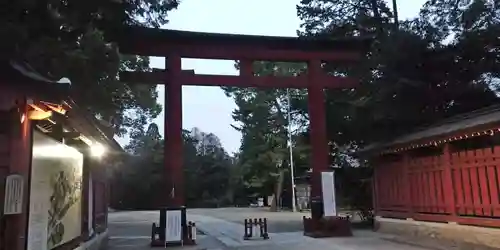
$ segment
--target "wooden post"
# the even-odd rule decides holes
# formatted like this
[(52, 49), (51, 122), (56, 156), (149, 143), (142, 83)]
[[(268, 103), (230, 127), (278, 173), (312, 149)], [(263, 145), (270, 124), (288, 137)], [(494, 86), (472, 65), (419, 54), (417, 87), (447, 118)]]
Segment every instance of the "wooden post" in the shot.
[[(100, 202), (106, 203), (107, 198), (106, 195), (106, 183), (101, 183), (100, 176), (97, 179), (97, 173), (94, 173), (95, 172), (91, 169), (88, 182), (89, 188), (88, 195), (90, 204), (88, 209), (92, 210), (88, 213), (89, 219), (91, 222), (89, 229), (90, 230), (94, 233), (101, 233), (96, 231), (96, 196), (97, 192), (95, 191), (98, 185), (101, 193), (100, 192), (101, 197), (103, 197)], [(107, 217), (107, 208), (106, 206), (104, 210), (102, 211), (105, 212), (105, 217)], [(100, 206), (103, 207), (106, 205), (101, 203)], [(95, 185), (99, 182), (101, 184), (97, 185)], [(99, 168), (103, 167), (100, 164)], [(97, 180), (99, 181), (94, 181)]]
[[(32, 126), (31, 122), (27, 117), (28, 106), (26, 104), (26, 97), (16, 99), (16, 103), (11, 103), (5, 107), (0, 107), (0, 109), (8, 108), (9, 109), (16, 105), (20, 108), (20, 112), (25, 114), (25, 119), (13, 120), (10, 129), (8, 136), (10, 142), (8, 163), (9, 169), (9, 174), (18, 174), (22, 175), (24, 179), (23, 202), (23, 209), (22, 214), (5, 216), (5, 224), (4, 245), (5, 249), (14, 250), (21, 250), (25, 248), (27, 237), (27, 230), (30, 194), (30, 190), (29, 181), (31, 173), (32, 145)], [(14, 99), (15, 93), (2, 89), (0, 92), (0, 99), (6, 98), (4, 100)]]
[(372, 186), (372, 196), (374, 212), (374, 216), (377, 216), (379, 213), (379, 195), (380, 195), (378, 191), (378, 180), (379, 182), (378, 175), (378, 169), (377, 165), (378, 165), (376, 161), (374, 161), (373, 169)]
[(251, 60), (241, 60), (240, 63), (240, 76), (247, 77), (252, 77), (253, 75), (253, 64)]
[(88, 215), (89, 205), (89, 183), (90, 171), (92, 163), (92, 158), (90, 155), (90, 151), (88, 148), (84, 150), (83, 156), (82, 177), (82, 181), (81, 185), (82, 189), (81, 207), (81, 218), (82, 216), (81, 225), (81, 232), (82, 240), (85, 241), (90, 237), (89, 232), (88, 224), (90, 219)]
[(454, 218), (457, 216), (457, 211), (456, 206), (455, 195), (453, 185), (452, 173), (451, 164), (451, 156), (450, 147), (449, 143), (445, 143), (443, 149), (443, 156), (442, 161), (444, 173), (444, 184), (443, 182), (445, 198), (447, 206), (447, 212), (450, 213), (451, 217)]
[(414, 206), (412, 194), (412, 189), (410, 177), (410, 157), (407, 152), (403, 152), (402, 154), (404, 167), (403, 165), (403, 177), (406, 183), (404, 187), (405, 197), (405, 204), (406, 208), (409, 218), (414, 218)]
[[(311, 60), (308, 65), (308, 76), (309, 80), (308, 93), (309, 115), (310, 119), (310, 141), (312, 149), (311, 156), (311, 165), (312, 169), (311, 184), (311, 198), (318, 197), (322, 197), (321, 182), (321, 172), (328, 170), (328, 152), (326, 128), (326, 119), (325, 100), (323, 88), (319, 86), (317, 79), (320, 78), (322, 72), (320, 60)], [(313, 205), (311, 210), (315, 209)], [(311, 214), (315, 214), (312, 210)]]
[(183, 161), (183, 152), (182, 148), (183, 144), (182, 131), (182, 84), (180, 76), (181, 76), (181, 57), (177, 55), (170, 55), (166, 60), (166, 66), (168, 74), (165, 95), (166, 100), (165, 121), (166, 130), (165, 137), (166, 141), (165, 154), (167, 156), (165, 159), (166, 171), (170, 176), (166, 177), (170, 179), (171, 186), (167, 193), (172, 202), (169, 205), (177, 207), (184, 205), (184, 190)]

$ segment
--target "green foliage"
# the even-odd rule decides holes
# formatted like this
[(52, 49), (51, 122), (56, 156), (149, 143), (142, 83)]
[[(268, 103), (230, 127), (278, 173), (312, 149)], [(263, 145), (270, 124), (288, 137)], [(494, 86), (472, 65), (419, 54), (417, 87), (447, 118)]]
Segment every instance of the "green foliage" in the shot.
[[(237, 161), (237, 166), (242, 177), (243, 184), (247, 189), (247, 196), (266, 196), (275, 193), (278, 183), (279, 177), (288, 173), (289, 167), (289, 150), (287, 146), (288, 134), (287, 110), (288, 106), (286, 90), (282, 89), (223, 88), (227, 96), (234, 99), (238, 107), (233, 113), (233, 119), (242, 125), (233, 127), (242, 133), (240, 152)], [(289, 63), (279, 62), (275, 63), (263, 62), (256, 62), (253, 66), (257, 75), (283, 75), (288, 76), (297, 75), (304, 71), (305, 65), (301, 63)], [(294, 157), (298, 159), (304, 158), (304, 147), (295, 147)], [(298, 167), (303, 173), (308, 166), (300, 165)], [(302, 91), (292, 89), (292, 94)]]
[(232, 198), (229, 191), (230, 189), (231, 170), (233, 165), (233, 159), (225, 151), (222, 146), (218, 137), (211, 133), (205, 133), (194, 127), (191, 131), (185, 133), (185, 147), (184, 160), (185, 158), (184, 170), (186, 185), (186, 205), (193, 207), (215, 207), (227, 205)]
[(388, 25), (391, 17), (392, 13), (386, 5), (386, 1), (380, 0), (302, 0), (297, 7), (298, 16), (303, 22), (301, 26), (303, 30), (299, 32), (299, 35), (314, 35), (337, 36), (343, 36), (350, 37), (354, 35), (359, 35), (374, 34), (379, 27)]
[[(375, 141), (387, 139), (455, 114), (469, 111), (499, 102), (495, 92), (494, 77), (498, 76), (498, 51), (490, 50), (499, 38), (493, 34), (498, 28), (498, 10), (493, 10), (482, 1), (476, 1), (470, 9), (464, 10), (448, 7), (456, 5), (454, 0), (428, 1), (421, 10), (421, 15), (415, 19), (402, 21), (400, 27), (395, 27), (391, 20), (392, 14), (383, 1), (315, 0), (303, 1), (298, 6), (299, 17), (304, 21), (302, 35), (356, 36), (366, 34), (373, 34), (375, 38), (372, 48), (355, 69), (341, 69), (333, 65), (327, 65), (327, 70), (332, 72), (343, 71), (347, 76), (361, 78), (361, 86), (353, 90), (327, 91), (328, 123), (330, 140), (340, 145), (353, 144), (360, 145)], [(304, 105), (297, 108), (305, 109)]]
[[(371, 207), (370, 198), (371, 194), (367, 185), (370, 169), (347, 171), (348, 167), (364, 165), (346, 154), (374, 141), (387, 140), (450, 116), (498, 103), (500, 52), (497, 48), (500, 14), (500, 5), (492, 6), (486, 1), (476, 1), (466, 9), (457, 7), (456, 0), (429, 0), (422, 8), (419, 16), (409, 20), (394, 20), (394, 14), (383, 0), (302, 0), (297, 7), (297, 12), (302, 24), (299, 36), (348, 37), (372, 36), (374, 41), (369, 51), (362, 51), (364, 57), (354, 65), (326, 62), (323, 67), (328, 73), (360, 79), (360, 86), (354, 89), (325, 90), (326, 101), (328, 138), (330, 142), (331, 163), (343, 167), (343, 190), (350, 190), (342, 196), (361, 195), (356, 197), (345, 197), (355, 208)], [(287, 109), (284, 90), (263, 90), (224, 88), (226, 94), (234, 99), (238, 107), (232, 117), (242, 125), (236, 128), (242, 132), (243, 138), (237, 162), (246, 185), (263, 194), (269, 193), (281, 167), (286, 165), (286, 120), (282, 113)], [(294, 90), (291, 95), (292, 122), (297, 129), (294, 133), (295, 162), (300, 172), (309, 167), (309, 146), (307, 92), (303, 90)], [(296, 75), (306, 71), (304, 64), (260, 62), (253, 66), (257, 75), (276, 74)], [(283, 159), (282, 166), (275, 164)]]
[(155, 117), (161, 112), (161, 107), (156, 103), (157, 94), (155, 85), (130, 85), (119, 82), (118, 71), (125, 68), (138, 71), (149, 71), (149, 61), (148, 57), (142, 57), (119, 55), (117, 46), (106, 38), (109, 33), (127, 24), (147, 25), (157, 27), (167, 22), (167, 12), (178, 6), (178, 0), (140, 0), (136, 1), (92, 0), (75, 0), (71, 1), (49, 0), (5, 0), (0, 5), (0, 33), (4, 38), (0, 46), (0, 52), (3, 58), (24, 61), (28, 63), (39, 73), (55, 80), (66, 77), (71, 80), (72, 97), (83, 107), (112, 124), (119, 135), (125, 133), (127, 128), (136, 128), (146, 125), (147, 121)]
[[(113, 198), (112, 205), (117, 208), (124, 209), (150, 209), (165, 205), (166, 197), (158, 197), (158, 191), (165, 192), (171, 187), (169, 173), (165, 169), (164, 147), (164, 142), (159, 133), (156, 124), (150, 124), (146, 131), (137, 130), (132, 135), (131, 140), (126, 148), (131, 154), (123, 166), (114, 173), (113, 178), (114, 185), (118, 191)], [(183, 169), (184, 173), (186, 205), (190, 207), (214, 207), (228, 205), (233, 199), (233, 190), (238, 189), (237, 177), (232, 173), (233, 159), (223, 149), (219, 140), (214, 134), (205, 133), (195, 128), (190, 131), (183, 131), (184, 145), (183, 143), (184, 164)]]

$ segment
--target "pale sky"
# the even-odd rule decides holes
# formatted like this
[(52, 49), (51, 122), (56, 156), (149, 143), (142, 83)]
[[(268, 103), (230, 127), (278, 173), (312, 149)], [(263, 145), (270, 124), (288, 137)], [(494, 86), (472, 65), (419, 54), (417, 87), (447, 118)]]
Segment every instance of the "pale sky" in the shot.
[[(296, 14), (296, 6), (301, 0), (182, 0), (178, 9), (170, 12), (169, 17), (170, 23), (163, 28), (169, 29), (204, 32), (276, 36), (296, 36), (296, 31), (301, 23)], [(207, 87), (185, 86), (183, 90), (183, 128), (190, 130), (195, 126), (208, 133), (213, 133), (219, 137), (224, 148), (230, 153), (237, 152), (240, 146), (241, 134), (230, 126), (235, 123), (230, 114), (236, 107), (233, 100), (225, 96), (224, 92), (218, 87)], [(197, 74), (211, 74), (234, 75), (238, 73), (234, 68), (234, 61), (214, 60), (182, 59), (182, 69), (194, 69)], [(400, 0), (398, 8), (400, 19), (405, 19), (417, 15), (420, 8), (426, 0), (418, 0), (404, 1)], [(164, 68), (164, 58), (151, 58), (151, 67), (158, 68)], [(164, 111), (154, 121), (158, 126), (161, 134), (163, 135), (164, 125)], [(159, 85), (159, 102), (164, 106), (164, 87)], [(119, 138), (118, 141), (123, 145), (127, 144), (128, 138)]]

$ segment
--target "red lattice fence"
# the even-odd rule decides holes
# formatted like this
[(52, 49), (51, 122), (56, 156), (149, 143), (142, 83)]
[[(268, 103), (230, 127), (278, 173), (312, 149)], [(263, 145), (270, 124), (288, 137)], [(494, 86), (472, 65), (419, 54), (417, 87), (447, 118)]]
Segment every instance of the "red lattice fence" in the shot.
[(395, 218), (412, 218), (416, 220), (432, 221), (453, 222), (464, 224), (500, 227), (500, 198), (499, 194), (500, 174), (500, 145), (499, 147), (465, 151), (442, 155), (410, 158), (406, 156), (399, 160), (378, 165), (375, 170), (376, 181), (375, 188), (376, 197), (375, 203), (376, 215)]

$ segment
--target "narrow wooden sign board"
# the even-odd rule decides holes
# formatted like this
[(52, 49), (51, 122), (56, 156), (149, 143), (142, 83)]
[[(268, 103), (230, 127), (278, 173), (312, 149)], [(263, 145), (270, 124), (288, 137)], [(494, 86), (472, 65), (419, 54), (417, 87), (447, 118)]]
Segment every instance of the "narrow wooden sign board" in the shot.
[(321, 175), (322, 192), (324, 215), (326, 217), (330, 217), (337, 216), (336, 204), (335, 189), (335, 185), (334, 172), (322, 172)]
[(16, 174), (12, 174), (7, 177), (5, 183), (5, 187), (4, 210), (4, 214), (7, 215), (22, 214), (23, 198), (23, 192), (24, 180), (23, 176)]
[(165, 233), (165, 249), (169, 243), (181, 243), (181, 246), (183, 242), (182, 231), (182, 210), (167, 210), (166, 213), (166, 221), (165, 226), (166, 224)]

